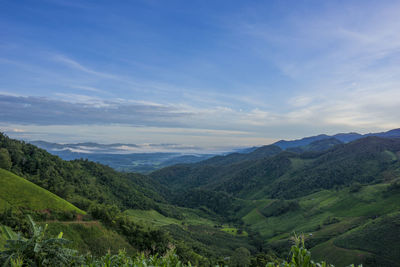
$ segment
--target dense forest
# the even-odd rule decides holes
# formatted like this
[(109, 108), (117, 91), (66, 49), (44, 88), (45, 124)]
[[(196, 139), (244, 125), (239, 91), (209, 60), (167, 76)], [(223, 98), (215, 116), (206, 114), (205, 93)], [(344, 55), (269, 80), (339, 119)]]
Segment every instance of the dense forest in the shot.
[[(172, 260), (197, 265), (264, 266), (269, 262), (278, 263), (288, 259), (293, 232), (304, 233), (303, 245), (297, 242), (297, 249), (308, 247), (317, 261), (325, 260), (338, 266), (362, 263), (366, 266), (397, 266), (400, 256), (396, 251), (400, 251), (399, 243), (391, 237), (400, 234), (398, 226), (400, 211), (400, 139), (368, 136), (348, 143), (335, 138), (326, 138), (297, 146), (269, 145), (252, 150), (247, 153), (234, 153), (224, 156), (218, 156), (196, 163), (175, 165), (158, 170), (148, 175), (118, 172), (109, 167), (86, 160), (65, 161), (33, 145), (11, 139), (0, 133), (0, 179), (3, 186), (19, 186), (22, 191), (8, 194), (0, 190), (0, 224), (13, 232), (21, 232), (25, 239), (31, 236), (32, 223), (26, 218), (27, 213), (43, 227), (46, 223), (49, 236), (64, 232), (65, 238), (73, 241), (65, 247), (78, 251), (81, 255), (87, 253), (100, 258), (108, 252), (116, 254), (123, 248), (132, 262), (142, 251), (147, 255), (170, 255), (172, 247), (177, 258)], [(46, 199), (56, 199), (58, 205), (49, 206)], [(0, 240), (0, 246), (4, 246), (6, 238), (3, 230)], [(28, 196), (28, 192), (32, 192), (29, 201), (23, 202), (23, 198)], [(382, 247), (387, 248), (394, 253), (382, 253)]]

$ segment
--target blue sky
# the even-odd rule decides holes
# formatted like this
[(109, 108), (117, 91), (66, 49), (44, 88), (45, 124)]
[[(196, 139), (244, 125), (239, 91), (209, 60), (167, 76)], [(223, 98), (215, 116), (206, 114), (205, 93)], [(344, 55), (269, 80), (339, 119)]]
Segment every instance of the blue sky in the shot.
[(176, 1), (150, 0), (126, 1), (83, 1), (65, 0), (9, 1), (0, 0), (0, 129), (10, 136), (30, 140), (40, 139), (61, 142), (95, 141), (105, 143), (119, 142), (134, 143), (171, 143), (209, 147), (228, 146), (245, 146), (267, 144), (279, 139), (292, 139), (314, 134), (356, 131), (361, 133), (387, 130), (400, 127), (400, 18), (400, 3), (396, 1)]

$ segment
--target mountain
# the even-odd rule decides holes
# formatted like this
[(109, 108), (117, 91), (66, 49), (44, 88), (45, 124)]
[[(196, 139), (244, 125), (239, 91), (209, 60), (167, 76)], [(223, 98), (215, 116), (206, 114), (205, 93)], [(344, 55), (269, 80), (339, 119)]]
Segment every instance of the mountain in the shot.
[(367, 136), (375, 136), (387, 138), (400, 138), (400, 128), (399, 129), (395, 129), (385, 132), (375, 133), (371, 133), (364, 135)]
[(291, 141), (281, 140), (273, 144), (284, 150), (293, 147), (306, 146), (312, 142), (316, 141), (330, 138), (330, 136), (323, 134), (315, 136), (302, 138), (303, 139), (295, 140)]
[[(262, 195), (272, 197), (278, 197), (290, 198), (310, 193), (316, 190), (327, 189), (337, 186), (349, 185), (353, 182), (369, 183), (381, 179), (383, 170), (389, 175), (393, 160), (400, 149), (400, 139), (394, 139), (380, 138), (371, 136), (354, 141), (344, 145), (335, 139), (328, 139), (316, 141), (313, 146), (317, 152), (300, 154), (287, 151), (282, 153), (277, 149), (270, 149), (276, 146), (269, 146), (269, 154), (257, 154), (265, 147), (248, 154), (234, 154), (216, 157), (196, 164), (178, 165), (166, 168), (152, 173), (152, 177), (164, 185), (176, 190), (200, 187), (205, 189), (221, 191), (241, 197)], [(327, 145), (331, 149), (325, 150)]]
[(334, 138), (344, 143), (347, 143), (364, 137), (373, 136), (388, 138), (400, 138), (400, 129), (394, 129), (386, 132), (376, 133), (369, 133), (364, 135), (356, 133), (341, 133), (330, 136), (330, 135), (323, 134), (315, 136), (307, 137), (301, 139), (289, 141), (281, 140), (273, 144), (284, 150), (289, 148), (298, 147), (303, 147), (315, 141), (327, 139)]
[[(291, 245), (290, 238), (293, 232), (306, 234), (306, 245), (311, 251), (316, 260), (326, 260), (339, 266), (347, 266), (352, 263), (368, 266), (393, 266), (393, 262), (400, 262), (400, 246), (395, 237), (398, 233), (400, 190), (400, 138), (387, 138), (396, 135), (396, 130), (388, 134), (383, 132), (383, 137), (366, 136), (347, 143), (340, 140), (357, 136), (320, 138), (300, 146), (283, 149), (276, 145), (259, 147), (248, 153), (234, 153), (210, 158), (201, 162), (180, 164), (160, 169), (148, 175), (118, 172), (109, 167), (86, 160), (65, 161), (34, 146), (0, 135), (0, 149), (3, 161), (9, 157), (12, 164), (2, 164), (21, 179), (26, 179), (79, 207), (95, 219), (88, 224), (100, 223), (103, 230), (92, 232), (79, 222), (69, 223), (63, 222), (54, 226), (55, 233), (63, 228), (79, 245), (80, 250), (85, 251), (91, 247), (100, 249), (97, 255), (102, 254), (109, 240), (95, 239), (102, 233), (127, 246), (128, 250), (147, 250), (153, 253), (162, 253), (168, 242), (175, 244), (180, 257), (203, 266), (213, 265), (235, 255), (235, 251), (245, 250), (250, 253), (253, 266), (266, 266), (262, 259), (284, 259)], [(83, 242), (85, 232), (92, 235), (89, 240)], [(0, 198), (8, 193), (6, 189), (0, 192)]]
[[(398, 232), (400, 190), (400, 139), (369, 136), (345, 144), (335, 138), (321, 139), (302, 147), (301, 151), (292, 152), (278, 150), (264, 157), (247, 154), (219, 156), (200, 163), (172, 166), (153, 172), (152, 177), (173, 190), (174, 204), (194, 208), (206, 207), (223, 216), (227, 220), (235, 220), (245, 226), (246, 231), (259, 233), (262, 241), (259, 245), (272, 250), (283, 257), (290, 246), (289, 237), (293, 231), (308, 234), (307, 243), (318, 260), (327, 260), (340, 266), (346, 266), (350, 263), (362, 263), (367, 266), (393, 266), (392, 262), (400, 261), (400, 256), (397, 252), (400, 248), (397, 241), (391, 237)], [(385, 238), (385, 253), (382, 249), (381, 237)]]
[(286, 150), (289, 151), (298, 153), (309, 152), (321, 152), (329, 149), (337, 145), (342, 144), (343, 144), (343, 142), (337, 139), (332, 137), (333, 138), (330, 138), (314, 141), (307, 145), (289, 148)]
[(212, 183), (224, 177), (230, 177), (234, 173), (246, 168), (246, 164), (254, 164), (247, 161), (254, 161), (271, 157), (271, 156), (279, 154), (282, 150), (276, 146), (271, 145), (267, 146), (264, 146), (257, 149), (250, 153), (244, 154), (238, 153), (234, 153), (223, 156), (218, 156), (193, 164), (181, 164), (168, 167), (161, 169), (150, 174), (151, 177), (163, 184), (176, 190), (181, 189), (187, 189), (205, 185)]

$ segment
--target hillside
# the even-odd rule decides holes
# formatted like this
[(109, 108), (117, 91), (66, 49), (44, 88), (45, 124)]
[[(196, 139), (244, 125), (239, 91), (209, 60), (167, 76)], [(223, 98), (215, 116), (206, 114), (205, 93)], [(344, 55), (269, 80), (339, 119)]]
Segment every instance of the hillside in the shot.
[(263, 146), (249, 153), (234, 153), (223, 156), (216, 156), (201, 162), (193, 164), (181, 164), (161, 169), (150, 174), (150, 176), (162, 184), (168, 187), (176, 190), (181, 189), (188, 189), (206, 185), (213, 182), (221, 177), (229, 176), (233, 173), (240, 171), (247, 167), (247, 165), (251, 165), (258, 160), (267, 159), (283, 151), (277, 146)]
[[(307, 146), (317, 148), (315, 152), (309, 151), (283, 152), (254, 160), (246, 159), (245, 154), (241, 155), (241, 160), (231, 164), (228, 155), (226, 159), (218, 158), (218, 165), (209, 160), (201, 164), (180, 165), (167, 168), (153, 173), (153, 177), (178, 192), (175, 203), (193, 208), (206, 206), (229, 220), (233, 220), (247, 231), (259, 234), (258, 245), (266, 249), (271, 249), (283, 257), (291, 244), (287, 241), (293, 231), (309, 234), (307, 242), (313, 253), (319, 260), (326, 259), (340, 267), (352, 262), (363, 263), (368, 267), (374, 261), (380, 266), (391, 266), (388, 262), (399, 261), (399, 256), (395, 253), (381, 258), (379, 250), (379, 235), (390, 235), (393, 223), (388, 221), (387, 217), (400, 211), (400, 192), (397, 187), (400, 180), (400, 139), (393, 139), (374, 137), (366, 137), (344, 145), (335, 139), (318, 140)], [(370, 246), (353, 245), (354, 240), (348, 241), (352, 229), (365, 229), (370, 229), (364, 234), (362, 230), (357, 231), (358, 238), (372, 241)], [(395, 250), (400, 249), (396, 243), (387, 241), (388, 246)], [(369, 227), (374, 220), (382, 225), (378, 227)]]
[[(99, 255), (104, 254), (109, 247), (113, 252), (126, 246), (127, 251), (148, 251), (145, 253), (163, 253), (167, 250), (170, 243), (175, 244), (179, 254), (186, 261), (210, 263), (216, 264), (219, 259), (231, 256), (238, 247), (246, 247), (255, 253), (256, 249), (249, 243), (250, 239), (243, 235), (236, 235), (225, 232), (231, 225), (222, 226), (221, 217), (211, 210), (182, 208), (170, 204), (167, 199), (171, 198), (169, 190), (155, 181), (150, 177), (143, 175), (131, 173), (120, 173), (106, 166), (85, 160), (64, 161), (35, 146), (0, 135), (0, 148), (8, 151), (5, 153), (11, 162), (8, 166), (11, 171), (19, 174), (35, 183), (37, 188), (43, 187), (56, 194), (63, 196), (68, 200), (76, 204), (90, 215), (83, 221), (46, 221), (50, 230), (56, 232), (65, 229), (65, 235), (74, 242), (73, 248), (77, 248), (83, 253), (89, 251), (94, 254)], [(3, 221), (19, 229), (24, 226), (24, 215), (14, 212), (5, 214), (10, 218)], [(33, 208), (29, 207), (20, 212), (31, 212)], [(42, 209), (49, 209), (50, 205), (45, 204)], [(0, 194), (6, 195), (5, 191)], [(36, 196), (41, 199), (41, 195)], [(162, 223), (157, 222), (161, 219)]]
[(18, 209), (21, 208), (36, 211), (75, 212), (79, 214), (84, 214), (86, 213), (70, 203), (50, 192), (10, 172), (0, 168), (0, 212), (5, 210), (7, 208), (14, 208)]
[[(394, 178), (400, 167), (398, 156), (400, 149), (400, 139), (392, 139), (373, 137), (368, 137), (343, 145), (336, 145), (327, 150), (320, 152), (306, 152), (301, 154), (289, 152), (285, 152), (260, 158), (252, 158), (252, 154), (241, 154), (242, 159), (232, 164), (228, 161), (219, 160), (217, 165), (210, 159), (200, 164), (180, 165), (166, 168), (152, 173), (152, 177), (167, 186), (176, 190), (199, 188), (216, 191), (222, 191), (237, 197), (253, 199), (266, 196), (274, 198), (279, 197), (290, 198), (308, 194), (321, 189), (328, 189), (338, 186), (347, 186), (355, 182), (366, 183), (379, 182), (384, 179), (389, 180)], [(232, 157), (229, 154), (226, 158)]]
[[(249, 251), (255, 266), (264, 266), (263, 258), (284, 258), (290, 246), (288, 239), (294, 231), (307, 234), (307, 245), (318, 260), (326, 259), (340, 267), (352, 263), (362, 263), (369, 267), (372, 262), (384, 267), (399, 259), (396, 253), (382, 254), (379, 247), (379, 236), (389, 236), (397, 226), (400, 197), (400, 139), (368, 137), (344, 144), (335, 138), (318, 140), (304, 146), (284, 151), (276, 146), (264, 146), (247, 153), (237, 153), (214, 157), (198, 163), (177, 165), (158, 170), (149, 176), (130, 173), (121, 173), (100, 164), (84, 160), (65, 161), (31, 145), (1, 136), (3, 159), (9, 157), (10, 163), (5, 164), (11, 171), (2, 170), (1, 174), (12, 182), (20, 181), (57, 198), (59, 202), (47, 200), (45, 196), (16, 189), (28, 197), (33, 195), (39, 198), (39, 202), (30, 201), (29, 210), (53, 209), (49, 203), (69, 203), (54, 194), (63, 196), (89, 214), (89, 221), (49, 221), (49, 229), (55, 233), (64, 229), (67, 237), (75, 241), (74, 248), (99, 255), (108, 249), (115, 251), (122, 247), (133, 253), (137, 250), (148, 250), (152, 253), (162, 253), (170, 242), (174, 243), (181, 259), (205, 265), (223, 263), (226, 257), (235, 257), (236, 251)], [(395, 251), (399, 248), (396, 242), (387, 237), (386, 245)], [(0, 196), (11, 203), (7, 189), (2, 189)], [(15, 187), (12, 183), (1, 188)]]
[(126, 174), (118, 172), (109, 167), (86, 160), (81, 160), (65, 161), (56, 156), (54, 156), (44, 150), (23, 142), (11, 139), (0, 133), (0, 149), (4, 149), (8, 152), (11, 162), (10, 171), (48, 190), (72, 203), (82, 209), (87, 209), (91, 203), (101, 203), (115, 205), (121, 208), (136, 208), (143, 209), (158, 208), (158, 203), (165, 203), (164, 195), (168, 195), (168, 190), (149, 177), (144, 175), (131, 173)]

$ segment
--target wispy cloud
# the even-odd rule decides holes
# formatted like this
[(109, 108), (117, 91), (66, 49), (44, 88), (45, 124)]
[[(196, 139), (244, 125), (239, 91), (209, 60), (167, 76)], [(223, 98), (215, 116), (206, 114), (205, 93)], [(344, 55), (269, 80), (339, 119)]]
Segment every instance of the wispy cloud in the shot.
[(93, 87), (89, 86), (78, 85), (74, 85), (70, 87), (74, 88), (79, 89), (86, 91), (98, 93), (107, 93), (107, 91), (103, 90)]
[(96, 71), (92, 69), (82, 65), (82, 64), (64, 55), (58, 54), (54, 55), (53, 55), (52, 59), (65, 65), (73, 69), (97, 76), (99, 77), (111, 79), (118, 79), (118, 77), (112, 74)]

